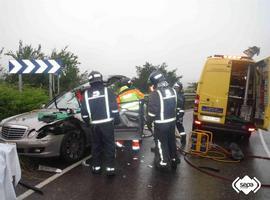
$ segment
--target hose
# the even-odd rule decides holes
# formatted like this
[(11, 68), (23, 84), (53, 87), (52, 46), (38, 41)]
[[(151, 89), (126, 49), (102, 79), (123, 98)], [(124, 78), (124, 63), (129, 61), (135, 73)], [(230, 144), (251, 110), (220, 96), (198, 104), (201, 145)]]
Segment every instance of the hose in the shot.
[[(206, 170), (210, 170), (210, 168), (208, 167), (203, 167), (197, 166), (194, 164), (187, 158), (189, 155), (194, 156), (211, 159), (215, 161), (228, 163), (226, 162), (234, 163), (238, 163), (241, 161), (239, 160), (229, 160), (231, 155), (229, 151), (218, 145), (214, 144), (212, 145), (212, 149), (217, 149), (215, 150), (211, 150), (208, 152), (216, 153), (220, 155), (220, 157), (216, 156), (213, 156), (201, 153), (195, 153), (184, 151), (183, 149), (179, 148), (180, 152), (184, 157), (185, 162), (193, 168), (205, 174), (218, 179), (228, 182), (232, 183), (235, 180), (226, 177), (224, 176), (217, 175), (217, 174), (206, 171)], [(261, 159), (270, 160), (270, 158), (268, 157), (259, 156), (255, 155), (247, 155), (246, 158)], [(261, 184), (261, 187), (266, 188), (270, 188), (270, 184)], [(211, 171), (220, 172), (216, 169), (213, 169), (211, 168)]]
[(241, 161), (239, 160), (232, 160), (231, 157), (231, 153), (224, 148), (218, 145), (214, 144), (212, 144), (210, 150), (206, 153), (189, 152), (182, 150), (184, 149), (180, 149), (180, 151), (186, 155), (190, 155), (198, 157), (205, 158), (220, 162), (229, 163), (238, 163)]

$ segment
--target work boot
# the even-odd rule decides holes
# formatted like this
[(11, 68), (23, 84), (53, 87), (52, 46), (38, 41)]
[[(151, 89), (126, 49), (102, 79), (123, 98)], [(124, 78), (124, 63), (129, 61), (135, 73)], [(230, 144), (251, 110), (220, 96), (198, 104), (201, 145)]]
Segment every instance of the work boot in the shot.
[(99, 166), (92, 166), (92, 173), (95, 174), (100, 174), (101, 172), (101, 167)]
[(106, 167), (106, 175), (109, 176), (114, 176), (116, 174), (115, 169), (115, 167)]
[(140, 145), (139, 140), (133, 140), (132, 143), (132, 150), (135, 151), (139, 151), (140, 147)]
[(181, 132), (180, 135), (181, 138), (180, 138), (182, 146), (185, 146), (186, 144), (186, 133), (185, 132)]
[(162, 163), (159, 159), (159, 161), (155, 160), (155, 165), (156, 169), (162, 172), (169, 172), (170, 170), (170, 168), (169, 163), (163, 162)]
[(180, 164), (181, 160), (177, 157), (178, 158), (173, 158), (171, 161), (171, 166), (172, 170), (176, 170), (177, 169), (177, 165)]

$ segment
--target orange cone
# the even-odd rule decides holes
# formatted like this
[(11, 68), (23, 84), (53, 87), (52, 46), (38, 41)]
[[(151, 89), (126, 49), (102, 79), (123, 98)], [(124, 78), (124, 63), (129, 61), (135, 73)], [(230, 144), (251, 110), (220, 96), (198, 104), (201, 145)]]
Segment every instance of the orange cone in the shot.
[(139, 140), (133, 140), (132, 143), (132, 150), (136, 150), (136, 151), (140, 149), (140, 145)]

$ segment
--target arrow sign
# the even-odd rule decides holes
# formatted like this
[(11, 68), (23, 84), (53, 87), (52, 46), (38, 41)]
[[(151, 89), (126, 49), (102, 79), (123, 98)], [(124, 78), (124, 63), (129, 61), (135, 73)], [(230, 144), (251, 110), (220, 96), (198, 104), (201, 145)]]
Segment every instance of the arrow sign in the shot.
[(14, 74), (38, 74), (42, 73), (53, 74), (58, 74), (61, 72), (62, 64), (61, 60), (51, 60), (53, 59), (45, 60), (32, 60), (21, 59), (17, 60), (10, 60), (9, 63), (9, 73)]

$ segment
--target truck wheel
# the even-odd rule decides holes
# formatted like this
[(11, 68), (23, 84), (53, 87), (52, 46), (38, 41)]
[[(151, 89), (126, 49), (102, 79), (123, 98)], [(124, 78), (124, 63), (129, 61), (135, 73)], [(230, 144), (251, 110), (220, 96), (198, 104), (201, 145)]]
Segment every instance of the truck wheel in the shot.
[(65, 135), (62, 141), (61, 148), (61, 156), (65, 161), (69, 162), (73, 162), (77, 161), (83, 157), (85, 150), (85, 139), (83, 135), (80, 131), (76, 130), (72, 130), (65, 134)]

